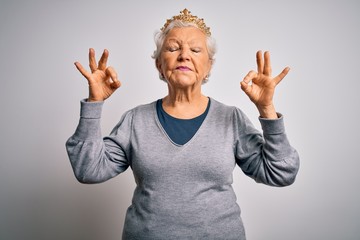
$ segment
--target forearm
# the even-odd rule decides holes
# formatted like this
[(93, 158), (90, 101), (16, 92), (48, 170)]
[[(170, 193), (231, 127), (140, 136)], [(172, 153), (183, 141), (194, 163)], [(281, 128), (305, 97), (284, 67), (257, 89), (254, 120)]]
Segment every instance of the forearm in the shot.
[[(122, 170), (121, 167), (113, 158), (108, 149), (110, 144), (106, 144), (102, 138), (101, 133), (100, 119), (103, 102), (91, 103), (86, 103), (82, 100), (81, 114), (80, 121), (74, 134), (70, 137), (66, 143), (66, 148), (74, 173), (79, 182), (86, 183), (97, 183), (105, 181), (115, 176), (120, 172), (125, 170), (127, 166), (125, 164)], [(114, 143), (114, 147), (116, 147)]]
[(266, 119), (260, 118), (263, 131), (263, 136), (259, 135), (248, 135), (247, 138), (242, 141), (246, 146), (247, 152), (240, 152), (238, 162), (243, 171), (257, 182), (258, 182), (273, 186), (286, 186), (293, 183), (297, 174), (299, 166), (299, 157), (297, 152), (290, 144), (286, 135), (282, 116), (280, 114), (278, 119)]
[(268, 184), (276, 186), (286, 186), (292, 184), (295, 180), (298, 171), (299, 165), (299, 157), (297, 151), (291, 146), (286, 134), (283, 119), (283, 117), (279, 114), (280, 118), (275, 120), (271, 119), (260, 119), (261, 124), (263, 131), (264, 140), (263, 153), (264, 161), (259, 170), (260, 171), (259, 176), (262, 175), (261, 181), (265, 179), (269, 180)]

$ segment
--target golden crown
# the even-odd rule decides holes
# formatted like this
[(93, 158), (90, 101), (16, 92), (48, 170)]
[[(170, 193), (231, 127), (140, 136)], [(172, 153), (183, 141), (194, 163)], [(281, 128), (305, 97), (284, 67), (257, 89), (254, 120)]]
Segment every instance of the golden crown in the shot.
[(172, 21), (177, 20), (184, 22), (191, 23), (193, 23), (197, 25), (199, 29), (203, 31), (207, 36), (211, 36), (210, 28), (205, 25), (204, 19), (200, 18), (196, 17), (198, 16), (191, 15), (191, 12), (185, 8), (183, 11), (180, 11), (180, 14), (176, 16), (174, 16), (170, 19), (167, 19), (166, 24), (165, 22), (164, 26), (159, 30), (164, 31)]

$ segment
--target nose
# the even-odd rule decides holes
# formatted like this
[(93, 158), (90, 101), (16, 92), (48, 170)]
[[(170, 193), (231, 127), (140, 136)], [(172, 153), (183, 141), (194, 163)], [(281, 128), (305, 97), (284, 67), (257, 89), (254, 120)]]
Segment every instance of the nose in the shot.
[(190, 59), (190, 52), (189, 52), (190, 50), (186, 48), (182, 48), (180, 52), (178, 57), (178, 61), (186, 61)]

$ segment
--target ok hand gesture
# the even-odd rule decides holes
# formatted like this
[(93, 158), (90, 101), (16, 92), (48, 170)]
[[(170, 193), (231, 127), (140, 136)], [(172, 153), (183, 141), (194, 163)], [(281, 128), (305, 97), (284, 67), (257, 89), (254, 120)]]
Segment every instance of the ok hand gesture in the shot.
[(258, 72), (252, 71), (248, 73), (240, 84), (243, 91), (247, 94), (251, 101), (255, 104), (259, 111), (261, 117), (266, 118), (278, 118), (273, 103), (273, 97), (277, 84), (286, 76), (290, 69), (291, 68), (286, 67), (280, 74), (273, 78), (271, 75), (272, 73), (270, 59), (270, 52), (264, 52), (264, 59), (261, 51), (258, 51), (256, 55), (257, 65)]
[(89, 50), (89, 64), (91, 72), (86, 71), (82, 65), (78, 62), (74, 62), (76, 67), (83, 76), (87, 79), (89, 86), (89, 96), (87, 100), (91, 102), (94, 101), (103, 101), (112, 95), (115, 90), (120, 87), (121, 84), (117, 77), (116, 71), (111, 67), (106, 66), (108, 58), (109, 52), (105, 49), (97, 65), (95, 57), (95, 52), (91, 47)]

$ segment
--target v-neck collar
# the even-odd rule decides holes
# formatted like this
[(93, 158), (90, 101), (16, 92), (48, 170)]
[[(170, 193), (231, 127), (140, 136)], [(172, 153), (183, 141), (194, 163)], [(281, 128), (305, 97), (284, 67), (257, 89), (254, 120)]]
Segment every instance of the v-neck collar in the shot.
[(206, 116), (198, 129), (195, 133), (190, 139), (189, 141), (182, 145), (176, 143), (172, 140), (163, 127), (159, 119), (157, 112), (156, 105), (157, 101), (153, 102), (152, 110), (153, 114), (153, 116), (155, 119), (157, 126), (158, 124), (159, 129), (162, 133), (163, 136), (166, 140), (169, 143), (173, 146), (179, 148), (185, 148), (192, 143), (196, 139), (199, 134), (201, 134), (202, 130), (207, 124), (209, 118), (212, 113), (213, 105), (214, 102), (212, 98), (209, 97), (209, 107), (208, 112)]

